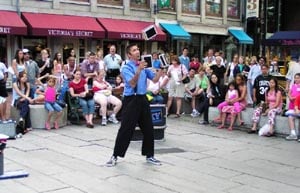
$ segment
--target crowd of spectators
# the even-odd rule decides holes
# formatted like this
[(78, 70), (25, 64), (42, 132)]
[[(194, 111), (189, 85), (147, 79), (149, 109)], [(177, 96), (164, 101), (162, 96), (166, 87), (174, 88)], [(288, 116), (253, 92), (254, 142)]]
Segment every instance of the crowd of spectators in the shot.
[[(240, 113), (247, 107), (254, 108), (253, 119), (253, 126), (247, 133), (257, 133), (257, 126), (261, 115), (268, 115), (269, 130), (264, 136), (270, 136), (274, 135), (275, 116), (281, 114), (283, 110), (283, 96), (285, 92), (290, 101), (286, 114), (289, 118), (289, 125), (291, 132), (287, 139), (297, 139), (297, 135), (293, 121), (298, 115), (298, 106), (293, 103), (300, 94), (300, 64), (296, 59), (288, 70), (286, 88), (280, 89), (276, 78), (272, 77), (264, 58), (260, 57), (258, 62), (256, 56), (246, 57), (236, 54), (230, 59), (225, 59), (222, 51), (216, 52), (212, 49), (208, 50), (205, 58), (201, 61), (196, 54), (190, 60), (188, 48), (183, 48), (180, 56), (172, 54), (168, 59), (169, 63), (168, 67), (164, 66), (164, 73), (158, 82), (154, 83), (148, 79), (147, 85), (149, 104), (166, 104), (167, 116), (170, 116), (172, 104), (176, 106), (175, 117), (180, 119), (182, 112), (182, 103), (183, 99), (190, 102), (193, 117), (203, 116), (203, 120), (199, 120), (199, 124), (209, 124), (209, 106), (217, 107), (220, 115), (213, 120), (220, 123), (219, 129), (225, 128), (226, 117), (230, 116), (230, 123), (227, 129), (232, 131), (237, 117), (238, 125), (245, 124)], [(54, 128), (58, 129), (58, 120), (64, 103), (68, 102), (66, 98), (68, 94), (72, 97), (77, 97), (80, 105), (88, 128), (94, 128), (93, 119), (96, 105), (100, 105), (99, 114), (102, 118), (101, 125), (106, 126), (107, 122), (118, 123), (117, 116), (122, 107), (121, 93), (124, 87), (123, 79), (120, 72), (127, 61), (117, 54), (116, 46), (111, 45), (107, 55), (103, 57), (103, 52), (86, 52), (86, 58), (79, 64), (73, 49), (68, 57), (63, 59), (60, 52), (55, 53), (52, 59), (50, 49), (42, 49), (40, 55), (40, 60), (36, 61), (32, 60), (28, 49), (17, 49), (10, 69), (0, 62), (0, 117), (2, 122), (7, 121), (5, 105), (7, 94), (5, 85), (9, 72), (12, 76), (13, 86), (12, 99), (12, 105), (20, 110), (20, 117), (19, 124), (23, 124), (26, 131), (31, 130), (29, 104), (44, 103), (49, 114), (45, 124), (45, 129), (51, 129), (50, 119), (54, 111), (59, 112), (54, 122)], [(152, 59), (153, 72), (162, 66), (159, 56), (160, 53), (153, 52)], [(113, 106), (109, 115), (107, 107)], [(119, 95), (114, 95), (117, 90)], [(266, 102), (266, 110), (263, 108)], [(183, 81), (189, 77), (187, 82)]]

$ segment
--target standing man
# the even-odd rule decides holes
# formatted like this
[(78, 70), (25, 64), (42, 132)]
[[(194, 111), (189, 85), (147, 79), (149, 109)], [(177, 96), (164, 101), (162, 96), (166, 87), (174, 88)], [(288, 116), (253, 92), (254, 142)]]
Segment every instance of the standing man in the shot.
[(91, 52), (88, 57), (88, 60), (85, 60), (83, 63), (82, 62), (80, 67), (82, 76), (85, 78), (87, 83), (89, 87), (89, 89), (91, 88), (93, 83), (93, 79), (98, 75), (99, 67), (99, 63), (96, 59), (96, 54), (93, 52)]
[(126, 51), (130, 60), (122, 67), (122, 76), (124, 79), (125, 87), (124, 85), (123, 114), (121, 124), (116, 138), (114, 150), (113, 154), (109, 161), (105, 164), (109, 167), (117, 165), (117, 157), (124, 157), (130, 142), (132, 136), (137, 123), (138, 124), (144, 136), (142, 146), (142, 155), (146, 156), (146, 162), (156, 165), (161, 165), (160, 161), (154, 158), (154, 133), (152, 120), (151, 116), (149, 103), (146, 96), (147, 89), (147, 78), (151, 80), (155, 83), (158, 81), (163, 71), (159, 70), (155, 75), (150, 69), (144, 68), (148, 65), (145, 61), (139, 62), (140, 56), (140, 52), (138, 46), (135, 44), (131, 44), (127, 46)]
[(188, 71), (190, 67), (190, 58), (188, 56), (188, 48), (186, 47), (182, 49), (182, 54), (179, 58), (180, 62), (180, 64), (186, 65), (185, 66)]
[(220, 84), (223, 85), (224, 85), (224, 81), (226, 72), (226, 68), (221, 64), (222, 60), (223, 59), (219, 56), (217, 56), (215, 62), (216, 60), (216, 64), (211, 66), (212, 67), (210, 67), (214, 74), (215, 73), (219, 79)]
[(27, 79), (30, 84), (30, 92), (29, 97), (33, 99), (34, 98), (34, 94), (36, 89), (36, 79), (39, 78), (39, 69), (38, 65), (35, 61), (30, 58), (30, 52), (27, 48), (23, 49), (24, 58), (25, 66), (27, 74)]
[(115, 80), (115, 77), (120, 74), (120, 69), (122, 62), (121, 56), (117, 54), (116, 53), (116, 49), (115, 45), (111, 45), (109, 49), (109, 54), (106, 55), (103, 60), (104, 60), (105, 67), (107, 68), (107, 72), (106, 77), (107, 80), (111, 79)]

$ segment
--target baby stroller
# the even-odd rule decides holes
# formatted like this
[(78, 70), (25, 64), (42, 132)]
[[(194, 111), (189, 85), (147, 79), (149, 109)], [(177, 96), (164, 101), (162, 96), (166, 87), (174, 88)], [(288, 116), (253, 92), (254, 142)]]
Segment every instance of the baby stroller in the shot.
[(80, 106), (78, 97), (72, 97), (70, 93), (68, 92), (67, 91), (66, 98), (68, 110), (68, 120), (73, 124), (80, 124), (80, 114), (79, 109), (81, 108)]

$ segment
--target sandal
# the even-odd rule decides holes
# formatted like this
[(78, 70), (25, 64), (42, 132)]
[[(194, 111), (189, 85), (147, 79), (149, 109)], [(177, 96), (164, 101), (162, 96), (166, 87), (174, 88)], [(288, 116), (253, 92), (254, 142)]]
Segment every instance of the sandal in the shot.
[(176, 114), (175, 117), (175, 118), (179, 118), (180, 116), (180, 114)]
[(231, 131), (234, 129), (231, 127), (230, 127), (226, 130)]
[(242, 126), (246, 123), (244, 121), (240, 121), (239, 127), (240, 126)]
[(221, 129), (225, 128), (225, 126), (223, 125), (221, 125), (216, 128)]

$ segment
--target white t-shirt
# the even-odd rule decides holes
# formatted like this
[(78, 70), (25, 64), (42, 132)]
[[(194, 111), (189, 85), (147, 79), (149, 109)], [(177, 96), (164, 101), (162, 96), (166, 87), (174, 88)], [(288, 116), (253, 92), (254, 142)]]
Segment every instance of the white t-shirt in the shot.
[(1, 62), (0, 63), (0, 80), (4, 79), (5, 72), (6, 74), (8, 71), (8, 70), (5, 64)]

